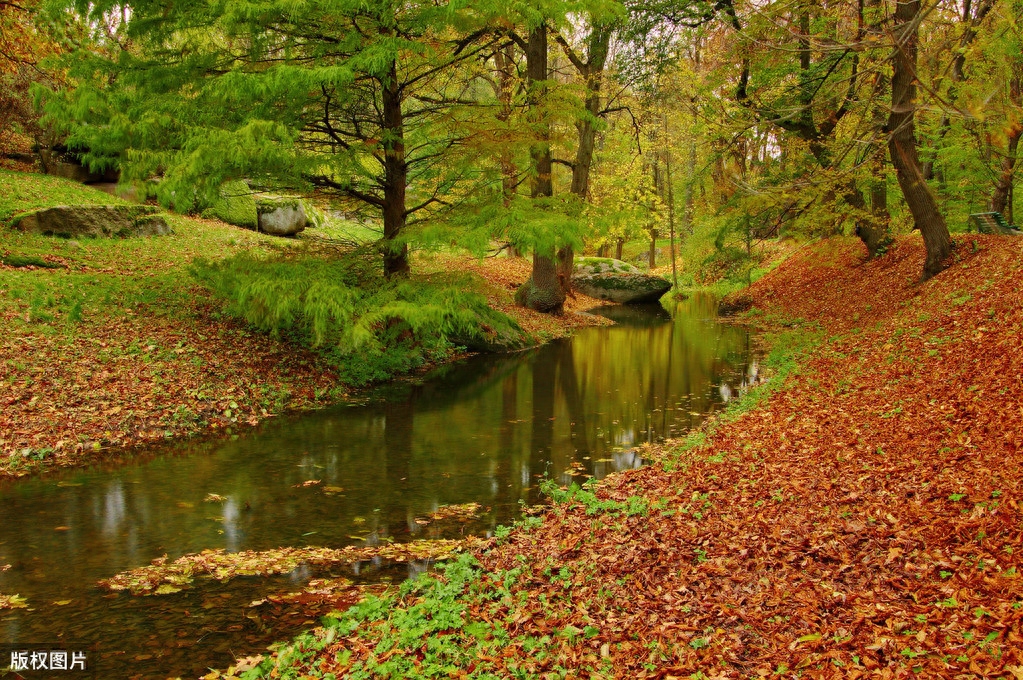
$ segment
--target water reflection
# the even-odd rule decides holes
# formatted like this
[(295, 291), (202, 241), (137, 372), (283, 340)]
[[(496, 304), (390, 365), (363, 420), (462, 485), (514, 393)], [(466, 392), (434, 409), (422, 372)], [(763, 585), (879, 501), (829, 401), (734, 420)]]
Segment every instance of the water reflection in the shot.
[[(537, 350), (498, 357), (479, 357), (441, 369), (423, 385), (393, 384), (372, 394), (362, 406), (332, 409), (269, 423), (243, 437), (188, 447), (190, 455), (167, 455), (136, 465), (74, 472), (55, 479), (25, 481), (0, 487), (0, 569), (0, 592), (27, 596), (34, 610), (0, 613), (0, 642), (82, 640), (97, 643), (109, 656), (102, 660), (108, 677), (197, 676), (205, 667), (226, 665), (234, 655), (258, 651), (254, 623), (239, 613), (268, 586), (257, 580), (204, 588), (164, 598), (105, 597), (93, 583), (166, 554), (171, 558), (213, 547), (232, 551), (306, 545), (337, 546), (448, 537), (461, 531), (484, 533), (517, 517), (521, 504), (538, 501), (537, 481), (547, 474), (562, 483), (642, 465), (636, 444), (682, 434), (759, 379), (745, 329), (716, 324), (714, 299), (697, 296), (674, 309), (615, 307), (600, 310), (619, 325), (589, 329)], [(451, 530), (414, 521), (443, 505), (478, 502), (490, 509), (474, 524)], [(310, 570), (297, 570), (273, 585), (284, 591), (311, 578)], [(378, 575), (387, 565), (364, 561), (350, 576)], [(271, 630), (264, 619), (258, 632), (268, 639), (290, 635), (292, 630)], [(400, 566), (399, 577), (426, 569), (427, 563)], [(237, 606), (206, 606), (217, 597)]]

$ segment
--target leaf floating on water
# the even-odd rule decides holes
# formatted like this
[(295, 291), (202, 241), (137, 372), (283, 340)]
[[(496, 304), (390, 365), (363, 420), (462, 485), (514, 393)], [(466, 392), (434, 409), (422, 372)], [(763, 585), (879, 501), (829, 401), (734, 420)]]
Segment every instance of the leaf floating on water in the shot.
[(417, 517), (414, 521), (422, 527), (434, 521), (445, 520), (455, 520), (466, 521), (480, 514), (484, 507), (477, 503), (467, 503), (465, 504), (456, 504), (440, 506), (435, 512), (431, 513), (425, 517)]
[(352, 518), (352, 522), (356, 524), (361, 524), (366, 522), (366, 518), (359, 516), (357, 516)]
[(26, 599), (16, 594), (8, 596), (0, 594), (0, 610), (9, 609), (27, 608), (27, 603)]
[(330, 494), (341, 493), (345, 491), (344, 487), (334, 486), (324, 486), (323, 489), (324, 492)]
[(10, 564), (6, 564), (4, 565), (0, 565), (0, 572), (4, 572), (10, 569), (13, 566)]
[(192, 583), (195, 577), (211, 578), (223, 582), (239, 576), (268, 576), (288, 573), (303, 564), (325, 567), (341, 565), (377, 558), (401, 563), (417, 560), (444, 560), (464, 545), (464, 541), (438, 540), (364, 547), (351, 546), (341, 549), (334, 549), (318, 547), (282, 548), (265, 551), (247, 551), (228, 553), (222, 549), (208, 550), (183, 556), (169, 563), (165, 555), (146, 566), (120, 573), (109, 579), (98, 581), (99, 587), (113, 591), (129, 591), (134, 595), (171, 594)]
[(159, 595), (163, 595), (176, 593), (181, 591), (183, 589), (169, 584), (161, 584), (154, 592), (154, 594)]
[(66, 600), (57, 600), (53, 602), (53, 604), (59, 606), (63, 606), (71, 603), (74, 600), (68, 599), (64, 599)]
[(291, 485), (295, 488), (300, 488), (316, 486), (321, 484), (323, 480), (307, 480), (297, 484)]
[(209, 503), (218, 502), (223, 502), (228, 499), (224, 496), (213, 493), (209, 493), (204, 497), (204, 502), (211, 502)]

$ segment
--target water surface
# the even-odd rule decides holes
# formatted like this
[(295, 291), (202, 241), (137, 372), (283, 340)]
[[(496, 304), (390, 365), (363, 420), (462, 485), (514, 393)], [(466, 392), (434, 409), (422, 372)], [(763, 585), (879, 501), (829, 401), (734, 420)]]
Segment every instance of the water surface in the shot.
[[(178, 451), (127, 465), (94, 468), (0, 485), (0, 570), (0, 593), (26, 596), (31, 609), (0, 612), (0, 643), (89, 647), (92, 666), (102, 678), (196, 677), (316, 622), (298, 613), (275, 620), (254, 615), (249, 603), (266, 593), (294, 590), (316, 574), (304, 568), (275, 579), (238, 579), (225, 585), (198, 581), (195, 588), (170, 596), (140, 597), (102, 592), (95, 582), (165, 555), (172, 558), (213, 547), (232, 551), (290, 546), (344, 546), (456, 536), (464, 532), (484, 534), (517, 518), (522, 505), (540, 501), (536, 484), (546, 475), (563, 482), (640, 466), (636, 445), (686, 433), (757, 376), (746, 329), (716, 323), (714, 299), (698, 296), (669, 309), (659, 306), (602, 308), (618, 325), (584, 329), (575, 336), (532, 351), (502, 356), (480, 356), (446, 366), (419, 384), (399, 382), (369, 393), (361, 404), (273, 420), (232, 439), (183, 444)], [(451, 528), (423, 527), (414, 520), (444, 505), (477, 502), (488, 508), (475, 522)], [(427, 566), (365, 563), (335, 574), (366, 580), (402, 578)], [(203, 502), (209, 493), (224, 497), (223, 503)]]

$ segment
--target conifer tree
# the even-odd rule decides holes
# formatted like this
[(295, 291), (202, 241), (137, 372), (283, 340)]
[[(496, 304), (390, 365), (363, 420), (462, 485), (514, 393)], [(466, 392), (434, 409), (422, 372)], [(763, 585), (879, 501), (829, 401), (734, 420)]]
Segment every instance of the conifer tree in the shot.
[[(239, 178), (300, 191), (314, 189), (357, 201), (375, 210), (383, 222), (383, 268), (387, 277), (409, 274), (406, 228), (409, 219), (440, 204), (461, 175), (449, 156), (461, 143), (460, 111), (472, 103), (464, 97), (467, 85), (454, 76), (458, 65), (474, 60), (487, 48), (475, 14), (460, 4), (419, 0), (398, 4), (380, 0), (300, 0), (296, 2), (214, 2), (167, 3), (141, 0), (116, 32), (123, 48), (112, 58), (80, 53), (71, 56), (80, 85), (72, 94), (50, 97), (46, 109), (94, 166), (118, 162), (128, 178), (146, 181), (158, 178), (157, 193), (162, 202), (187, 211), (213, 199), (222, 181)], [(77, 10), (108, 26), (118, 6), (109, 1), (78, 4)]]

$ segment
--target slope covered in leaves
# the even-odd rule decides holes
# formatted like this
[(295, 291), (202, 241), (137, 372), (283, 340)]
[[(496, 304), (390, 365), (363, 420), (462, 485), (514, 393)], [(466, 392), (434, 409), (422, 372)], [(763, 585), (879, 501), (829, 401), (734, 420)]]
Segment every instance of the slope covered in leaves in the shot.
[[(1019, 573), (1023, 540), (1021, 422), (1023, 399), (1023, 253), (1017, 240), (992, 237), (960, 238), (952, 267), (922, 286), (917, 281), (924, 250), (915, 237), (904, 239), (882, 260), (863, 263), (857, 243), (834, 241), (807, 248), (753, 287), (754, 315), (799, 327), (820, 326), (824, 338), (785, 383), (751, 410), (734, 410), (701, 436), (664, 447), (660, 464), (610, 477), (596, 489), (554, 493), (561, 501), (477, 555), (479, 569), (469, 581), (454, 571), (438, 578), (437, 593), (456, 585), (459, 594), (446, 600), (425, 585), (405, 589), (390, 608), (362, 607), (287, 647), (253, 673), (263, 677), (427, 675), (443, 667), (454, 677), (822, 677), (1023, 678), (1023, 583)], [(426, 637), (400, 635), (414, 611), (424, 612)], [(443, 625), (430, 624), (439, 600), (453, 613)], [(453, 649), (476, 649), (476, 656), (459, 657)]]

